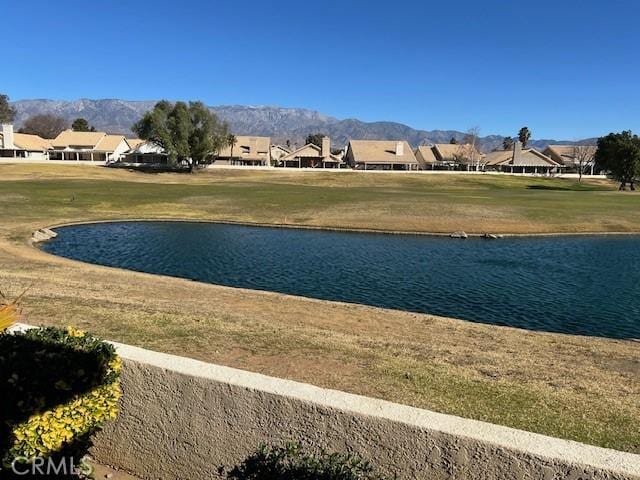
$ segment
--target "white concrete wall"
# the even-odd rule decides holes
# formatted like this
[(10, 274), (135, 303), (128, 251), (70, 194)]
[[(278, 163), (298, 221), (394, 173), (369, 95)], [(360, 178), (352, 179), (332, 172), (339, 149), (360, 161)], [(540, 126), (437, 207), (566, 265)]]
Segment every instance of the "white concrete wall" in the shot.
[(29, 152), (26, 152), (26, 156), (25, 158), (29, 160), (48, 160), (48, 152), (46, 151), (33, 151)]
[(327, 389), (123, 345), (116, 345), (123, 360), (123, 396), (119, 418), (96, 437), (93, 455), (97, 461), (123, 469), (147, 479), (187, 479), (218, 478), (218, 467), (231, 467), (243, 461), (261, 442), (276, 443), (288, 440), (300, 440), (336, 451), (356, 452), (369, 459), (384, 473), (396, 473), (400, 479), (493, 479), (514, 480), (527, 479), (620, 480), (640, 479), (640, 456), (591, 446)]
[(114, 152), (110, 154), (107, 155), (107, 160), (110, 161), (115, 161), (119, 160), (124, 153), (129, 150), (129, 146), (126, 142), (124, 138), (114, 150)]

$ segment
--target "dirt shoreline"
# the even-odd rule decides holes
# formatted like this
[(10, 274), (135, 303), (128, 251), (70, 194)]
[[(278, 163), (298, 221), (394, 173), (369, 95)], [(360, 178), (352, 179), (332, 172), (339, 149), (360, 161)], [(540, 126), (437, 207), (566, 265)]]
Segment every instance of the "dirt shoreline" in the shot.
[[(210, 219), (185, 219), (170, 217), (160, 217), (156, 218), (98, 219), (94, 220), (67, 222), (41, 227), (41, 229), (53, 229), (73, 226), (97, 224), (112, 223), (153, 222), (204, 223), (255, 227), (312, 230), (335, 232), (383, 234), (396, 235), (444, 237), (459, 240), (450, 236), (456, 232), (435, 232), (391, 230), (364, 228), (351, 228), (331, 226), (320, 226), (296, 224), (273, 223)], [(462, 230), (468, 237), (483, 238), (489, 234), (498, 235), (504, 238), (580, 236), (627, 236), (640, 235), (640, 231), (620, 231), (566, 232), (515, 233), (492, 232), (475, 233)]]

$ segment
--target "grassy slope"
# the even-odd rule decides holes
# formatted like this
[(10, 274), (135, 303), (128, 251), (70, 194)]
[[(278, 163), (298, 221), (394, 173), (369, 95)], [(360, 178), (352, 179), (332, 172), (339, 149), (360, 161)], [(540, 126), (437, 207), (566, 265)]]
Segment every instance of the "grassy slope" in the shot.
[(570, 181), (507, 177), (420, 175), (300, 174), (221, 171), (203, 175), (146, 175), (92, 168), (0, 165), (0, 283), (15, 291), (34, 282), (28, 301), (29, 321), (80, 326), (116, 340), (247, 369), (609, 447), (640, 452), (640, 434), (636, 427), (640, 419), (640, 344), (629, 342), (528, 332), (414, 314), (233, 289), (84, 265), (49, 256), (24, 245), (24, 238), (36, 227), (52, 223), (87, 219), (162, 216), (402, 230), (500, 232), (640, 231), (640, 195), (616, 192), (607, 182), (580, 185)]
[[(7, 179), (0, 192), (3, 197), (2, 213), (11, 215), (28, 203), (31, 214), (46, 210), (46, 219), (80, 219), (118, 216), (143, 217), (172, 216), (328, 226), (443, 232), (463, 229), (469, 232), (491, 232), (514, 233), (600, 231), (640, 231), (640, 196), (616, 192), (614, 186), (608, 183), (580, 184), (574, 181), (497, 176), (478, 176), (309, 173), (305, 174), (222, 171), (197, 176), (133, 174), (77, 167), (60, 167), (60, 173), (52, 166), (0, 166), (0, 180)], [(51, 171), (70, 177), (64, 182), (50, 176)], [(19, 212), (23, 221), (27, 212)]]

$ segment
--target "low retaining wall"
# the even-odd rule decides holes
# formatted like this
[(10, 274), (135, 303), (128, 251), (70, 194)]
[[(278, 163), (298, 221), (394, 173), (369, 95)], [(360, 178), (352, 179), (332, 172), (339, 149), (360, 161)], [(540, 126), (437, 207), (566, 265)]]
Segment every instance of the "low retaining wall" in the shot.
[(96, 460), (130, 472), (147, 479), (200, 479), (221, 477), (219, 467), (230, 468), (240, 463), (262, 443), (279, 443), (289, 440), (300, 440), (335, 451), (355, 452), (371, 460), (382, 473), (398, 474), (398, 478), (435, 480), (456, 478), (463, 479), (640, 479), (640, 456), (600, 448), (350, 394), (128, 346), (115, 344), (124, 362), (122, 383), (124, 393), (118, 419), (97, 435), (92, 453)]

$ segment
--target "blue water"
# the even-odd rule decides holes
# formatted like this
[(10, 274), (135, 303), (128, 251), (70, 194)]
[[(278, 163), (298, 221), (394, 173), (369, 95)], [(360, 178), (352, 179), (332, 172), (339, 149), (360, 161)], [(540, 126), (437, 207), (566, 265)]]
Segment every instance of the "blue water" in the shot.
[(62, 256), (93, 263), (152, 273), (163, 274), (223, 285), (272, 291), (454, 317), (479, 322), (545, 331), (619, 338), (640, 338), (640, 236), (609, 236), (484, 239), (457, 240), (433, 237), (316, 231), (199, 223), (161, 222), (123, 222), (58, 228), (59, 237), (43, 246), (44, 250)]

